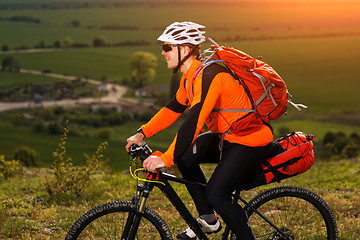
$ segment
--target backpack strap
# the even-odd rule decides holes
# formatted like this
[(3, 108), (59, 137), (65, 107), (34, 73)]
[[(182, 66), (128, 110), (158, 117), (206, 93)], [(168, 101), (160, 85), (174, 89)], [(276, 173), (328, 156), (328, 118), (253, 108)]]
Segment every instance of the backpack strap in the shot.
[[(249, 97), (253, 107), (252, 109), (213, 109), (213, 111), (235, 112), (246, 112), (251, 113), (255, 112), (255, 106), (252, 98), (248, 88), (245, 85), (244, 89), (248, 97)], [(211, 59), (213, 60), (206, 61), (201, 64), (200, 65), (196, 71), (193, 79), (195, 79), (199, 76), (201, 72), (203, 72), (205, 68), (214, 63), (224, 63), (227, 61), (221, 60)], [(226, 72), (232, 75), (232, 77), (236, 80), (242, 85), (244, 86), (235, 73), (225, 64), (223, 65), (226, 67), (227, 71), (224, 70), (220, 71), (214, 71), (215, 75), (214, 73), (213, 78), (217, 73), (222, 72)]]
[[(193, 77), (193, 80), (195, 80), (206, 67), (213, 63), (222, 63), (226, 62), (222, 60), (217, 60), (213, 59), (209, 61), (208, 60), (203, 62), (203, 63), (200, 64)], [(215, 74), (216, 75), (218, 72)]]

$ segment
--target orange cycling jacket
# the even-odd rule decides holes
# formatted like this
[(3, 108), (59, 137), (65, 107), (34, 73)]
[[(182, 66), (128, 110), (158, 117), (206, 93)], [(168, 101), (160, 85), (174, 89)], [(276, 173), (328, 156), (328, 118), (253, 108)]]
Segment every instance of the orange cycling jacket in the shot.
[(199, 60), (194, 60), (187, 72), (183, 75), (177, 92), (173, 99), (164, 107), (146, 124), (141, 126), (141, 128), (146, 137), (150, 137), (174, 123), (185, 110), (189, 108), (188, 116), (182, 124), (176, 136), (168, 149), (161, 157), (167, 168), (175, 164), (182, 156), (195, 140), (197, 136), (203, 128), (205, 123), (212, 132), (219, 133), (223, 133), (224, 140), (252, 147), (259, 146), (263, 146), (273, 141), (273, 135), (271, 130), (268, 126), (264, 125), (260, 118), (253, 113), (246, 117), (249, 113), (242, 112), (220, 111), (214, 111), (214, 109), (251, 109), (252, 105), (243, 87), (232, 76), (226, 68), (217, 64), (211, 64), (207, 67), (194, 79), (196, 71), (201, 63)]

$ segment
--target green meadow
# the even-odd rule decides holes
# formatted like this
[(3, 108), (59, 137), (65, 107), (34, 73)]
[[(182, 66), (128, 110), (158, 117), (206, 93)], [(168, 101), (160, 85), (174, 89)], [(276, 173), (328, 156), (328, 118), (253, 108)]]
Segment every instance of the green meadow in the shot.
[[(301, 102), (309, 106), (309, 111), (322, 113), (359, 112), (360, 105), (355, 103), (360, 100), (358, 93), (360, 85), (357, 75), (359, 64), (358, 60), (360, 56), (360, 37), (337, 37), (333, 38), (298, 39), (263, 41), (230, 42), (231, 45), (254, 56), (262, 56), (263, 60), (274, 67), (286, 82), (290, 92), (293, 96), (294, 102)], [(63, 74), (100, 79), (104, 76), (116, 81), (120, 81), (131, 74), (128, 65), (128, 61), (132, 53), (139, 51), (146, 51), (154, 53), (158, 59), (157, 75), (151, 83), (155, 85), (168, 83), (171, 77), (171, 72), (166, 68), (164, 59), (161, 55), (159, 46), (144, 46), (140, 47), (111, 47), (76, 49), (70, 49), (51, 52), (23, 53), (12, 54), (15, 58), (19, 59), (24, 69), (32, 69), (41, 71), (48, 68), (53, 72)], [(226, 45), (226, 41), (218, 43)]]
[(48, 82), (59, 80), (57, 79), (52, 77), (48, 77), (43, 75), (33, 75), (25, 73), (20, 73), (10, 72), (0, 71), (0, 76), (1, 80), (0, 83), (0, 87), (4, 86), (8, 86), (14, 84), (20, 84), (22, 85), (30, 82), (35, 85), (39, 84), (50, 83)]
[[(197, 0), (192, 2), (166, 1), (134, 1), (126, 7), (99, 7), (95, 8), (87, 7), (73, 9), (63, 8), (34, 8), (25, 9), (7, 8), (0, 10), (0, 16), (4, 18), (14, 16), (30, 16), (41, 21), (40, 23), (35, 23), (0, 21), (0, 27), (3, 33), (1, 38), (0, 45), (5, 43), (12, 47), (22, 45), (33, 45), (43, 41), (48, 44), (66, 37), (71, 37), (75, 42), (91, 44), (94, 37), (103, 35), (107, 37), (109, 43), (143, 39), (153, 43), (163, 28), (171, 22), (178, 21), (191, 20), (205, 25), (208, 30), (208, 36), (221, 40), (238, 36), (244, 38), (253, 38), (306, 37), (326, 35), (352, 35), (359, 34), (360, 28), (356, 22), (360, 20), (358, 15), (359, 3), (354, 1), (343, 4), (327, 2), (321, 2), (310, 4), (306, 1), (296, 3), (296, 4), (276, 2), (272, 4), (265, 1), (259, 1), (256, 5), (249, 2), (243, 4), (239, 1), (233, 1), (232, 4), (220, 2), (211, 2), (206, 4), (202, 1)], [(101, 27), (110, 26), (134, 27), (136, 30), (105, 30)], [(72, 27), (71, 22), (76, 19), (79, 23), (79, 27)], [(111, 1), (120, 3), (127, 1)], [(181, 11), (177, 10), (180, 4)]]
[[(102, 1), (88, 1), (88, 7), (71, 8), (61, 7), (61, 2), (51, 1), (27, 2), (27, 8), (18, 8), (22, 1), (3, 2), (7, 7), (0, 9), (0, 27), (1, 31), (0, 46), (7, 45), (10, 51), (0, 53), (0, 60), (9, 55), (21, 62), (22, 68), (41, 71), (45, 70), (60, 74), (98, 79), (106, 78), (119, 82), (131, 74), (128, 64), (129, 59), (134, 52), (141, 51), (152, 52), (157, 58), (156, 77), (150, 84), (155, 86), (169, 83), (172, 73), (167, 68), (159, 45), (156, 40), (165, 26), (174, 21), (190, 20), (206, 25), (207, 36), (212, 38), (222, 45), (229, 45), (244, 51), (255, 57), (260, 56), (278, 71), (286, 82), (295, 103), (302, 103), (308, 106), (307, 110), (298, 113), (290, 106), (287, 115), (272, 123), (275, 129), (285, 126), (290, 129), (315, 133), (320, 140), (327, 131), (359, 132), (360, 107), (358, 90), (360, 86), (358, 74), (360, 51), (360, 32), (358, 11), (360, 4), (354, 1), (349, 1), (343, 4), (336, 2), (275, 2), (271, 4), (264, 1), (257, 4), (235, 2), (222, 4), (213, 2), (206, 4), (202, 1), (194, 1), (192, 6), (174, 1), (161, 2), (135, 1), (125, 7), (117, 7), (94, 5)], [(33, 136), (30, 129), (15, 128), (6, 122), (3, 125), (5, 135), (24, 135), (19, 139), (8, 137), (5, 147), (0, 147), (1, 151), (9, 156), (19, 144), (30, 145), (40, 152), (43, 165), (49, 165), (48, 158), (56, 145), (56, 137), (44, 141), (53, 145), (31, 144)], [(47, 45), (53, 45), (55, 41), (60, 41), (69, 36), (74, 42), (90, 44), (87, 48), (54, 49), (53, 51), (13, 52), (14, 47), (24, 46), (31, 47), (42, 41)], [(30, 82), (34, 84), (56, 80), (45, 76), (37, 76), (29, 74), (0, 72), (0, 86), (6, 86), (17, 83), (24, 84)], [(103, 35), (109, 44), (114, 44), (129, 41), (147, 41), (150, 45), (143, 46), (101, 47), (91, 47), (93, 39)], [(127, 135), (131, 134), (141, 123), (114, 128), (113, 140), (115, 145), (124, 145)], [(83, 151), (91, 151), (96, 145), (99, 139), (95, 139), (86, 150), (74, 140), (74, 158), (81, 159)], [(124, 168), (117, 163), (116, 156), (122, 148), (113, 149), (109, 147), (109, 164), (116, 169)], [(41, 23), (7, 21), (11, 16), (29, 16)], [(176, 125), (170, 135), (165, 133), (166, 137), (156, 136), (163, 141), (154, 140), (164, 148), (176, 131)], [(104, 26), (132, 27), (132, 29), (104, 30)], [(127, 3), (124, 1), (114, 1), (106, 4)], [(71, 24), (75, 20), (80, 24), (76, 27)], [(202, 47), (207, 48), (211, 45), (207, 42)], [(38, 138), (48, 139), (47, 134)], [(178, 11), (178, 5), (182, 5), (182, 10)], [(87, 1), (75, 1), (81, 4)]]
[[(306, 104), (309, 108), (299, 113), (290, 105), (287, 115), (271, 123), (277, 136), (282, 128), (314, 134), (316, 147), (320, 145), (326, 132), (360, 133), (360, 81), (358, 72), (360, 68), (360, 2), (353, 0), (301, 0), (253, 1), (161, 0), (157, 1), (145, 0), (72, 0), (0, 0), (0, 61), (9, 55), (19, 61), (23, 69), (42, 71), (101, 80), (105, 77), (119, 83), (132, 74), (127, 64), (131, 56), (136, 51), (152, 52), (157, 58), (156, 76), (149, 84), (154, 86), (169, 84), (173, 73), (167, 69), (160, 45), (156, 40), (166, 26), (175, 21), (192, 21), (205, 25), (207, 34), (221, 45), (233, 46), (255, 57), (262, 56), (284, 79), (294, 102)], [(73, 222), (87, 210), (105, 201), (131, 199), (136, 182), (128, 176), (129, 158), (124, 148), (127, 139), (144, 122), (130, 121), (110, 128), (112, 132), (110, 139), (103, 139), (96, 135), (102, 128), (76, 125), (70, 122), (70, 128), (75, 125), (81, 134), (68, 136), (66, 143), (67, 157), (72, 158), (74, 164), (84, 164), (85, 154), (92, 155), (99, 145), (106, 140), (109, 144), (104, 154), (107, 164), (114, 174), (96, 174), (91, 186), (78, 197), (67, 195), (58, 199), (45, 191), (43, 182), (51, 173), (50, 167), (54, 160), (53, 152), (57, 149), (61, 134), (52, 135), (44, 132), (33, 132), (32, 114), (36, 115), (36, 110), (13, 110), (0, 112), (0, 153), (9, 161), (18, 147), (25, 145), (35, 150), (38, 154), (40, 168), (25, 168), (22, 174), (6, 181), (0, 181), (0, 239), (63, 239)], [(359, 235), (359, 158), (347, 159), (317, 159), (313, 168), (308, 172), (297, 177), (285, 180), (282, 184), (305, 186), (322, 196), (334, 211), (339, 229), (339, 239), (357, 239)], [(0, 71), (0, 91), (15, 85), (40, 85), (59, 80), (43, 75)], [(187, 227), (164, 197), (156, 191), (150, 204), (168, 222), (173, 235)], [(152, 149), (164, 151), (175, 135), (180, 124), (181, 119), (168, 129), (147, 140)], [(83, 48), (53, 48), (56, 42), (61, 42), (68, 37), (78, 44), (88, 44)], [(93, 39), (104, 36), (109, 47), (92, 47)], [(194, 213), (193, 205), (184, 187), (176, 186)], [(11, 17), (27, 16), (39, 22), (10, 21)], [(148, 45), (128, 46), (118, 46), (124, 43), (144, 41)], [(261, 190), (261, 188), (244, 193), (247, 198)], [(32, 49), (41, 42), (50, 49)], [(214, 166), (205, 164), (205, 170), (209, 175)], [(201, 48), (206, 49), (211, 45), (207, 41)], [(18, 48), (32, 51), (13, 51)], [(144, 98), (139, 104), (150, 100)]]

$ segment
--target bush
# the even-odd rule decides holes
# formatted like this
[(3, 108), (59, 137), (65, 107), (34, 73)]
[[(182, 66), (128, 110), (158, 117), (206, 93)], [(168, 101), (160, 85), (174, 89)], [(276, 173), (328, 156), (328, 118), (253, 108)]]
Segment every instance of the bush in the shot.
[(21, 168), (20, 167), (21, 165), (19, 161), (16, 160), (6, 161), (4, 155), (0, 155), (0, 178), (8, 179), (9, 178), (14, 176), (18, 173), (19, 173)]
[(17, 127), (24, 124), (25, 122), (25, 118), (23, 114), (21, 113), (15, 113), (17, 114), (13, 114), (11, 117), (11, 121), (13, 125)]
[(354, 132), (349, 137), (347, 136), (342, 132), (332, 133), (334, 132), (327, 132), (324, 137), (323, 141), (323, 145), (324, 145), (323, 151), (320, 152), (320, 156), (324, 158), (330, 158), (339, 157), (352, 158), (358, 156), (360, 151), (360, 138), (358, 134)]
[(146, 112), (136, 113), (134, 115), (134, 119), (140, 121), (144, 121), (146, 122), (150, 120), (155, 114), (153, 111), (144, 111)]
[(33, 132), (41, 133), (45, 132), (46, 127), (44, 121), (40, 120), (37, 120), (33, 125)]
[(330, 160), (338, 157), (340, 155), (338, 155), (339, 153), (337, 149), (333, 143), (327, 143), (319, 153), (319, 156), (324, 159), (328, 159)]
[(2, 59), (2, 70), (4, 71), (8, 71), (13, 72), (11, 71), (18, 72), (19, 72), (21, 68), (21, 64), (19, 60), (16, 59), (12, 56), (7, 56)]
[(358, 133), (354, 132), (350, 135), (350, 139), (354, 142), (360, 145), (360, 137)]
[(59, 116), (64, 114), (66, 113), (66, 109), (62, 106), (58, 106), (54, 108), (54, 112), (55, 116)]
[(101, 161), (103, 157), (102, 152), (106, 149), (107, 143), (105, 142), (100, 144), (96, 152), (91, 157), (85, 154), (86, 160), (86, 164), (83, 166), (74, 166), (71, 158), (66, 158), (66, 148), (65, 146), (67, 137), (69, 130), (68, 122), (66, 122), (66, 126), (57, 149), (53, 154), (55, 159), (52, 167), (54, 170), (54, 174), (50, 177), (46, 177), (44, 184), (46, 190), (49, 195), (57, 197), (62, 197), (67, 194), (74, 195), (77, 197), (81, 195), (82, 191), (90, 185), (93, 177), (96, 171), (103, 168), (103, 164)]
[(21, 146), (15, 150), (14, 154), (13, 159), (16, 160), (20, 161), (25, 167), (34, 167), (38, 166), (37, 159), (38, 159), (38, 155), (36, 151), (35, 150), (30, 148), (27, 146)]
[(39, 118), (44, 119), (46, 121), (53, 120), (55, 119), (55, 115), (54, 108), (43, 108), (39, 109), (37, 113)]
[(111, 108), (107, 107), (100, 107), (97, 109), (97, 113), (100, 115), (105, 116), (109, 115), (115, 111)]
[(100, 129), (97, 133), (98, 134), (96, 134), (98, 138), (105, 139), (110, 139), (113, 132), (111, 128), (102, 128), (104, 129)]
[(49, 124), (47, 128), (49, 134), (58, 135), (56, 134), (61, 134), (62, 132), (62, 128), (60, 124), (61, 123), (56, 122), (53, 122), (49, 123)]
[(69, 136), (81, 136), (81, 132), (80, 131), (77, 127), (73, 127), (73, 126), (69, 128)]
[(358, 156), (359, 154), (360, 149), (360, 145), (354, 142), (350, 142), (350, 143), (346, 145), (342, 151), (342, 155), (347, 158), (353, 158)]
[(324, 146), (325, 145), (328, 143), (333, 143), (335, 141), (336, 135), (332, 132), (327, 132), (324, 137), (323, 142)]
[(93, 41), (93, 46), (96, 47), (106, 46), (107, 44), (107, 40), (105, 36), (99, 36), (101, 37), (96, 37)]

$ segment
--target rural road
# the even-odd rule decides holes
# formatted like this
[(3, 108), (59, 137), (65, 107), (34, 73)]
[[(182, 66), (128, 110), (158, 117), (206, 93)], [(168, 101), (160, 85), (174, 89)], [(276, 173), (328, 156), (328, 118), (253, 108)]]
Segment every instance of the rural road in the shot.
[[(126, 87), (121, 86), (111, 83), (107, 83), (103, 85), (103, 86), (106, 91), (108, 95), (101, 98), (93, 98), (71, 99), (67, 99), (47, 101), (41, 101), (41, 105), (45, 107), (54, 106), (66, 105), (67, 106), (75, 105), (85, 103), (90, 103), (94, 102), (99, 103), (118, 103), (120, 98), (126, 93)], [(0, 102), (0, 111), (4, 111), (12, 109), (27, 108), (30, 104), (34, 104), (27, 101), (25, 102)], [(77, 79), (77, 77), (58, 74), (52, 73), (45, 73), (35, 70), (31, 70), (21, 69), (20, 72), (25, 73), (39, 75), (43, 75), (58, 78), (60, 79), (75, 80)], [(101, 81), (90, 79), (85, 79), (89, 82), (100, 86), (103, 84)]]

